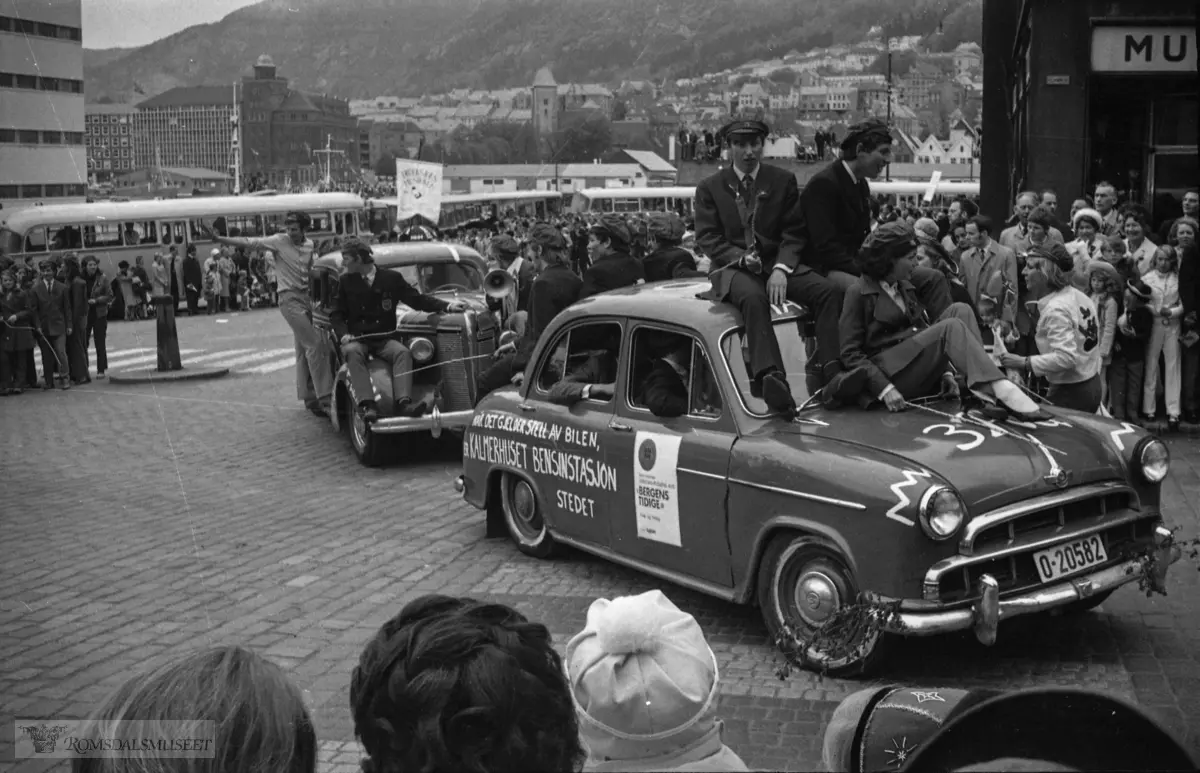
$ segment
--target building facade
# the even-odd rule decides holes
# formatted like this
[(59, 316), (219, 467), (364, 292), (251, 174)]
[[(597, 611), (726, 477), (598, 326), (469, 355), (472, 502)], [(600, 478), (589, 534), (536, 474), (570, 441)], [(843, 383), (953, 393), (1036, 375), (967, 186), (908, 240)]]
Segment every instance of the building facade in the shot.
[(1003, 85), (983, 92), (983, 209), (996, 216), (1006, 215), (1017, 191), (1053, 188), (1062, 203), (1093, 192), (1097, 182), (1112, 182), (1123, 199), (1147, 206), (1154, 225), (1178, 215), (1183, 192), (1197, 185), (1198, 90), (1195, 4), (1164, 0), (1030, 0), (984, 0), (984, 78)]
[(130, 104), (87, 104), (85, 108), (85, 144), (89, 177), (92, 183), (109, 183), (115, 175), (127, 173), (137, 168), (135, 154), (134, 131), (137, 108)]
[(201, 168), (227, 173), (233, 168), (234, 92), (232, 84), (228, 86), (177, 87), (137, 104), (137, 114), (134, 120), (133, 142), (135, 169), (151, 169), (163, 166)]
[(10, 0), (0, 5), (0, 207), (11, 209), (43, 203), (63, 203), (85, 201), (88, 169), (84, 140), (85, 117), (81, 17), (81, 0)]

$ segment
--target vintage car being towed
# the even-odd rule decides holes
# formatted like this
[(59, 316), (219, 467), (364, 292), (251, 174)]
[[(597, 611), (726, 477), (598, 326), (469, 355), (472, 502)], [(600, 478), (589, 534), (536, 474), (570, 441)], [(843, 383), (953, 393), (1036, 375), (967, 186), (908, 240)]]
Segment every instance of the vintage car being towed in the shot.
[(386, 438), (403, 433), (430, 432), (436, 437), (445, 429), (458, 433), (470, 421), (476, 399), (476, 383), (479, 373), (489, 365), (497, 344), (497, 331), (492, 313), (488, 310), (484, 291), (485, 261), (473, 250), (462, 245), (434, 242), (407, 242), (372, 246), (377, 266), (399, 271), (411, 285), (430, 295), (469, 302), (470, 309), (464, 313), (440, 314), (415, 311), (402, 305), (396, 309), (397, 323), (395, 337), (411, 350), (414, 362), (413, 402), (426, 402), (429, 409), (419, 418), (396, 416), (390, 367), (382, 360), (371, 358), (368, 365), (381, 418), (368, 426), (354, 408), (357, 404), (329, 315), (337, 299), (342, 257), (339, 251), (316, 259), (309, 274), (314, 324), (327, 338), (333, 357), (331, 364), (336, 373), (331, 417), (336, 430), (347, 426), (353, 449), (362, 463), (372, 466), (382, 460)]
[[(489, 536), (508, 535), (525, 554), (546, 558), (562, 543), (723, 599), (759, 605), (771, 634), (782, 644), (801, 643), (808, 666), (843, 674), (862, 673), (877, 663), (890, 636), (875, 634), (852, 650), (809, 646), (839, 610), (890, 609), (881, 628), (886, 634), (925, 635), (971, 629), (987, 644), (995, 640), (999, 620), (1052, 608), (1093, 608), (1120, 586), (1149, 575), (1160, 582), (1179, 553), (1161, 519), (1160, 486), (1170, 467), (1166, 446), (1136, 426), (1048, 406), (1050, 421), (993, 423), (951, 400), (930, 400), (899, 414), (855, 408), (827, 410), (804, 394), (803, 310), (793, 306), (778, 310), (774, 323), (801, 411), (793, 421), (772, 415), (750, 388), (740, 320), (733, 308), (698, 298), (707, 282), (658, 283), (602, 294), (579, 302), (558, 316), (539, 343), (520, 387), (496, 391), (481, 401), (463, 439), (464, 473), (456, 482), (466, 501), (486, 511)], [(677, 418), (658, 418), (647, 409), (642, 386), (666, 352), (683, 365), (689, 392)], [(588, 380), (613, 382), (613, 398), (601, 389), (569, 407), (548, 400), (550, 388), (585, 362), (596, 363)]]

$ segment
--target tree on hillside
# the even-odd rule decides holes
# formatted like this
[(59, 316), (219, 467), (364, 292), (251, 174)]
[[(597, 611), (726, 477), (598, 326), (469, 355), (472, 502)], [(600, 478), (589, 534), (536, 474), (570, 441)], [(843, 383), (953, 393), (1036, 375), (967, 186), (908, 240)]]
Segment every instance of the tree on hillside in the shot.
[[(892, 78), (900, 77), (907, 74), (918, 61), (917, 53), (910, 50), (892, 51)], [(887, 52), (880, 54), (867, 69), (867, 73), (887, 74)]]
[(783, 68), (778, 68), (767, 75), (768, 79), (774, 82), (788, 85), (795, 84), (797, 77), (797, 73), (791, 69)]
[(612, 135), (610, 123), (606, 117), (596, 114), (578, 114), (568, 116), (562, 128), (552, 137), (552, 145), (557, 151), (557, 161), (562, 162), (590, 163), (592, 159), (600, 157), (611, 145)]
[(617, 121), (625, 121), (628, 112), (628, 108), (626, 102), (620, 99), (614, 101), (612, 109), (612, 120)]

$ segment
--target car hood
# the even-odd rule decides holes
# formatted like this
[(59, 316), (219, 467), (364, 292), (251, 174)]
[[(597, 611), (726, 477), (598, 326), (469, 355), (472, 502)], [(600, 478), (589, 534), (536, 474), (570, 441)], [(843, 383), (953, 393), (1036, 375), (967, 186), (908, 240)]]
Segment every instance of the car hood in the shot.
[[(477, 313), (488, 313), (487, 298), (482, 292), (459, 293), (449, 292), (435, 292), (430, 295), (446, 301), (461, 301), (467, 303), (471, 310)], [(402, 303), (396, 303), (396, 310), (398, 319), (401, 323), (408, 322), (422, 322), (430, 316), (430, 312), (417, 311)]]
[(913, 472), (932, 472), (955, 486), (973, 512), (986, 511), (1048, 491), (1100, 481), (1127, 478), (1126, 458), (1131, 456), (1136, 443), (1146, 434), (1140, 429), (1072, 411), (1047, 409), (1054, 419), (1034, 425), (1010, 421), (994, 423), (960, 414), (957, 402), (933, 403), (894, 414), (878, 411), (847, 410), (806, 412), (794, 422), (778, 427), (777, 438), (789, 445), (801, 446), (815, 436), (858, 447), (860, 455), (870, 449), (910, 464)]

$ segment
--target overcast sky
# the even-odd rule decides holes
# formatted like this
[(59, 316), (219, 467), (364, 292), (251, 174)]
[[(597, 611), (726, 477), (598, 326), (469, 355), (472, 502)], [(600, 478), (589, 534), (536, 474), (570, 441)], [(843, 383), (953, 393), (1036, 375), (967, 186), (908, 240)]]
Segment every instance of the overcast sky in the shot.
[(155, 41), (193, 25), (215, 22), (236, 9), (253, 4), (260, 0), (82, 0), (83, 45), (90, 49), (138, 46)]

